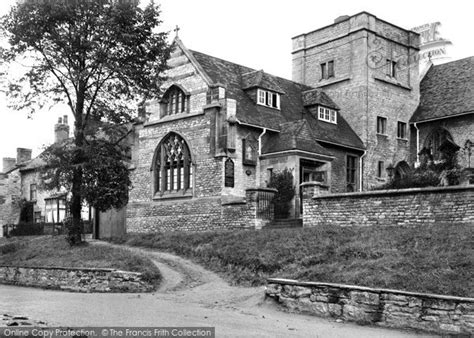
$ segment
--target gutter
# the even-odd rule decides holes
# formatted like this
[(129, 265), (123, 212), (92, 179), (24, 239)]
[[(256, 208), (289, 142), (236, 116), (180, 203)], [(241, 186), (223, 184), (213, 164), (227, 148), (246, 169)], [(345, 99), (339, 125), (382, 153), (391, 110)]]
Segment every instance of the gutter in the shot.
[(359, 158), (359, 189), (361, 193), (363, 190), (363, 159), (367, 154), (367, 150), (364, 150), (364, 154)]
[(420, 161), (419, 158), (420, 149), (419, 140), (419, 129), (417, 125), (418, 122), (416, 122), (415, 121), (414, 126), (416, 130), (416, 150), (417, 148), (416, 155), (416, 162), (419, 166)]
[(263, 128), (263, 129), (262, 133), (258, 136), (258, 153), (259, 157), (256, 175), (257, 175), (256, 179), (257, 187), (260, 187), (260, 179), (261, 167), (261, 163), (260, 158), (262, 150), (262, 137), (266, 134), (267, 130), (267, 128)]

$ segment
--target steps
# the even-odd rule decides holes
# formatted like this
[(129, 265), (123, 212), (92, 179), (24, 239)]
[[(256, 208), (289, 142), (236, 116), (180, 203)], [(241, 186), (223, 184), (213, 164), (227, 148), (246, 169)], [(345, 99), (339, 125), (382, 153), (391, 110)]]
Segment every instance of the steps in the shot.
[(302, 219), (276, 219), (271, 222), (262, 228), (263, 230), (278, 229), (299, 228), (303, 228)]

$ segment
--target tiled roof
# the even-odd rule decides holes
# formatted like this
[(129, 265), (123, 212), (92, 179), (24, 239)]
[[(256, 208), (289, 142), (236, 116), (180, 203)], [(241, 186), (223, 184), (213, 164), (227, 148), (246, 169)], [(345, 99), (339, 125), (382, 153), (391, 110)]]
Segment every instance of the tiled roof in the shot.
[[(209, 78), (214, 82), (225, 86), (228, 98), (236, 99), (237, 105), (237, 118), (241, 123), (278, 130), (284, 130), (281, 126), (285, 123), (303, 119), (307, 119), (313, 135), (316, 139), (346, 146), (364, 149), (363, 143), (360, 139), (339, 113), (337, 125), (315, 121), (311, 114), (307, 113), (307, 106), (320, 104), (331, 108), (338, 109), (336, 104), (323, 92), (308, 86), (259, 71), (195, 51), (190, 51)], [(258, 86), (281, 93), (280, 110), (256, 104), (245, 90)]]
[(434, 119), (444, 118), (467, 113), (474, 113), (474, 57), (467, 58), (431, 67), (426, 74), (420, 84), (420, 104), (411, 119), (412, 122), (419, 122)]
[(332, 156), (332, 154), (322, 147), (315, 139), (307, 121), (303, 119), (296, 121), (288, 122), (281, 124), (281, 133), (271, 135), (266, 141), (262, 149), (263, 154), (273, 153), (282, 151), (293, 150), (301, 150), (309, 152), (328, 156)]

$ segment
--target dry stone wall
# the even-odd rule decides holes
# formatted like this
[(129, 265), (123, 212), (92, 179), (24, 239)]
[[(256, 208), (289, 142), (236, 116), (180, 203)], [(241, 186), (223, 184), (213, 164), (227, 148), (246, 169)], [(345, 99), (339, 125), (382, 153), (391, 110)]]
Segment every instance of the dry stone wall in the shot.
[(303, 227), (312, 227), (326, 224), (337, 226), (349, 226), (353, 225), (362, 226), (386, 226), (409, 225), (419, 225), (436, 223), (447, 224), (469, 224), (474, 225), (474, 186), (467, 186), (463, 187), (415, 188), (409, 189), (376, 191), (357, 193), (347, 193), (303, 198)]
[(66, 291), (81, 292), (149, 292), (154, 290), (154, 286), (148, 282), (143, 278), (142, 274), (138, 273), (111, 269), (86, 268), (38, 267), (28, 267), (0, 266), (0, 283), (54, 289), (58, 289)]
[(280, 279), (269, 279), (265, 295), (276, 300), (291, 312), (306, 313), (318, 316), (329, 317), (386, 327), (419, 329), (432, 332), (452, 334), (474, 334), (474, 298), (456, 297), (407, 292), (395, 290), (377, 289), (339, 284), (308, 282)]

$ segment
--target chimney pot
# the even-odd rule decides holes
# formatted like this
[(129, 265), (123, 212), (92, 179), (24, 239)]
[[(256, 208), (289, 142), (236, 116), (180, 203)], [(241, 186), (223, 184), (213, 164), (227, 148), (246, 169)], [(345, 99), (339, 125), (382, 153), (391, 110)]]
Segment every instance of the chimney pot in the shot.
[(31, 160), (32, 151), (31, 149), (23, 148), (17, 148), (17, 164), (18, 164)]
[(57, 143), (61, 143), (68, 139), (69, 137), (69, 127), (67, 124), (67, 116), (64, 116), (64, 121), (62, 117), (59, 117), (58, 122), (59, 123), (54, 126), (54, 137), (55, 135), (54, 142)]
[(65, 115), (63, 117), (63, 124), (68, 125), (68, 117), (69, 116)]
[(12, 158), (6, 157), (7, 158), (3, 158), (3, 173), (5, 173), (9, 171), (15, 167), (16, 165), (16, 158)]

